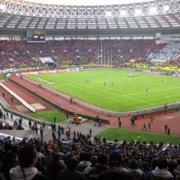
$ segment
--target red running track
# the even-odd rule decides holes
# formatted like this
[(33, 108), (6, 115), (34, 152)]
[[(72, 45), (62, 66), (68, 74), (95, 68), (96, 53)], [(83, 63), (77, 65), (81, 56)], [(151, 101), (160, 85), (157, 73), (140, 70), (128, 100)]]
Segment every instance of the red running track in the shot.
[[(95, 118), (98, 114), (99, 118), (109, 120), (110, 124), (109, 125), (111, 126), (118, 127), (118, 123), (117, 116), (110, 116), (106, 114), (100, 113), (102, 112), (97, 112), (91, 109), (89, 109), (78, 104), (70, 104), (69, 100), (61, 97), (47, 89), (43, 88), (42, 87), (23, 78), (19, 78), (15, 76), (11, 76), (10, 79), (11, 80), (16, 83), (26, 88), (33, 93), (38, 95), (40, 97), (47, 100), (48, 101), (71, 112), (76, 112), (77, 114), (81, 114)], [(180, 112), (171, 112), (169, 113), (156, 115), (154, 120), (152, 124), (151, 125), (151, 129), (145, 131), (159, 133), (164, 133), (164, 127), (166, 123), (169, 126), (171, 130), (171, 134), (176, 135), (180, 135)], [(128, 117), (123, 117), (121, 118), (122, 124), (122, 128), (124, 128), (136, 130), (142, 130), (144, 124), (148, 125), (150, 121), (149, 117), (145, 117), (137, 120), (136, 123), (136, 127), (131, 127), (130, 121)]]

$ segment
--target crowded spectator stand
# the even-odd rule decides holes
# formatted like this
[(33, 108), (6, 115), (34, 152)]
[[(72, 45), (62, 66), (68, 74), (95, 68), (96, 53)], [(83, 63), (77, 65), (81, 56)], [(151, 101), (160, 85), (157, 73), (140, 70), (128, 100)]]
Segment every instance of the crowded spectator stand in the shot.
[(38, 67), (44, 66), (40, 59), (42, 57), (51, 57), (56, 65), (59, 66), (77, 65), (86, 64), (101, 64), (99, 65), (108, 64), (112, 64), (117, 66), (123, 64), (127, 61), (133, 59), (138, 61), (147, 58), (150, 52), (156, 52), (161, 50), (166, 44), (156, 44), (154, 40), (104, 40), (100, 41), (84, 40), (71, 40), (53, 41), (49, 41), (46, 43), (40, 43), (32, 44), (22, 40), (20, 41), (10, 40), (8, 41), (1, 41), (0, 46), (1, 51), (0, 56), (0, 67), (3, 67), (3, 69), (21, 68)]
[[(149, 143), (144, 142), (142, 143), (133, 141), (129, 142), (124, 141), (121, 143), (117, 141), (113, 142), (107, 142), (105, 138), (101, 139), (97, 138), (97, 137), (93, 139), (78, 132), (75, 137), (70, 138), (69, 140), (61, 139), (52, 140), (46, 143), (36, 139), (29, 139), (25, 138), (21, 140), (12, 139), (8, 137), (0, 140), (2, 150), (0, 154), (1, 158), (1, 177), (9, 179), (22, 179), (24, 175), (20, 167), (24, 168), (24, 172), (27, 179), (36, 179), (37, 175), (41, 179), (76, 179), (78, 176), (78, 179), (108, 179), (112, 177), (115, 179), (123, 178), (124, 179), (134, 179), (138, 180), (143, 179), (158, 179), (156, 178), (164, 179), (178, 179), (180, 174), (180, 161), (179, 159), (180, 149), (179, 145), (164, 145), (161, 143), (157, 145), (151, 142)], [(34, 176), (30, 178), (30, 174), (27, 171), (33, 168), (34, 170)], [(32, 164), (24, 165), (27, 159)], [(36, 163), (32, 163), (34, 159), (37, 159)], [(9, 160), (10, 161), (15, 163), (8, 164)]]

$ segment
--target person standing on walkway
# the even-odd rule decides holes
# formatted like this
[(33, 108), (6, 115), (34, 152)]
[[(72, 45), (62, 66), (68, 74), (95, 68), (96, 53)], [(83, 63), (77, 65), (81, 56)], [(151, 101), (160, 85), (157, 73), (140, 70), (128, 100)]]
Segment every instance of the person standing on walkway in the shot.
[(168, 127), (167, 123), (164, 127), (164, 133), (167, 134)]
[(44, 129), (42, 125), (40, 128), (40, 138), (43, 143), (43, 137), (44, 139), (43, 134), (44, 134), (43, 129)]
[(151, 121), (149, 124), (149, 130), (151, 130)]
[(32, 123), (30, 119), (28, 123), (29, 125), (29, 129), (33, 128), (32, 127)]
[(167, 134), (170, 135), (170, 128), (167, 129)]
[(90, 128), (89, 133), (90, 139), (92, 136), (92, 128)]
[(121, 119), (122, 118), (118, 117), (118, 123), (120, 129), (121, 127), (121, 123), (122, 125)]

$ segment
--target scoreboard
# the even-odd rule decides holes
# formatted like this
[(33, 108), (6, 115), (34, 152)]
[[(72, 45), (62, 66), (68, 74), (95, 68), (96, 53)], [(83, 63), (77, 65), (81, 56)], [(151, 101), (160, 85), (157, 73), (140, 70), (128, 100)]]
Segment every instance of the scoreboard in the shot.
[(27, 42), (29, 43), (33, 43), (46, 42), (46, 36), (45, 32), (41, 31), (27, 31)]

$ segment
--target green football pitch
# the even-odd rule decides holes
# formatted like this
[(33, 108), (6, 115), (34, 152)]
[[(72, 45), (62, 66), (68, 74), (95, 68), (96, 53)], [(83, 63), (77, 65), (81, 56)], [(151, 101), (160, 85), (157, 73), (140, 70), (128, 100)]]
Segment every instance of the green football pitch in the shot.
[(130, 141), (134, 140), (142, 142), (144, 141), (148, 142), (153, 141), (151, 142), (159, 143), (161, 142), (166, 143), (179, 144), (180, 142), (180, 136), (171, 136), (159, 134), (148, 133), (146, 132), (132, 131), (124, 129), (114, 128), (107, 128), (99, 134), (98, 133), (98, 137), (104, 137), (108, 140), (123, 140)]
[(52, 73), (32, 75), (28, 75), (28, 79), (29, 78), (58, 91), (70, 95), (88, 103), (111, 110), (120, 112), (137, 110), (166, 104), (167, 103), (172, 103), (176, 102), (180, 100), (180, 79), (178, 78), (162, 75), (155, 75), (147, 73), (141, 72), (135, 72), (131, 70), (101, 69), (102, 70), (97, 70), (77, 72), (56, 73)]

